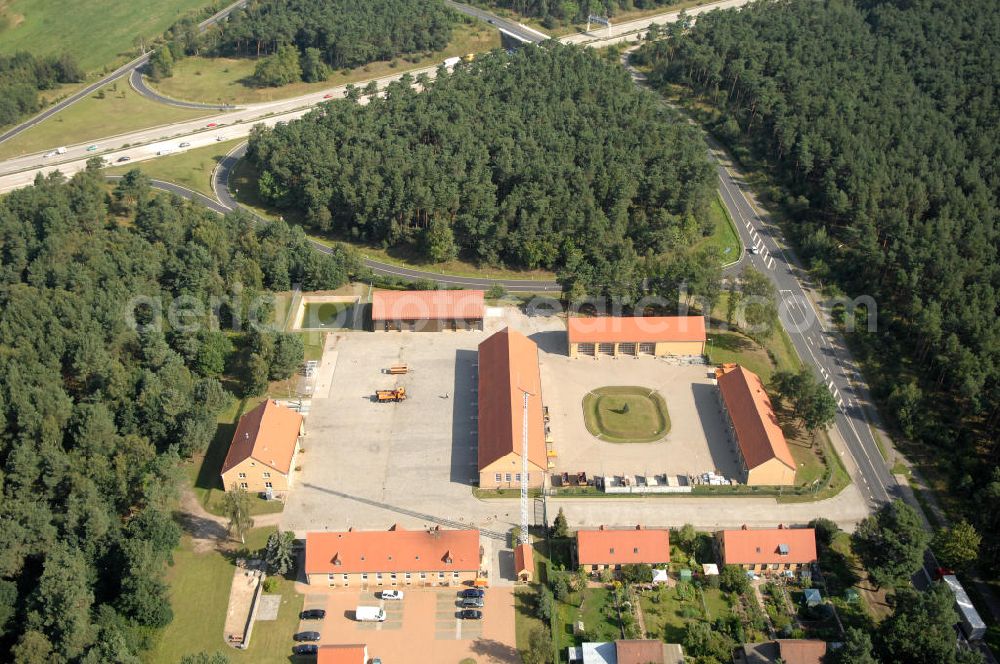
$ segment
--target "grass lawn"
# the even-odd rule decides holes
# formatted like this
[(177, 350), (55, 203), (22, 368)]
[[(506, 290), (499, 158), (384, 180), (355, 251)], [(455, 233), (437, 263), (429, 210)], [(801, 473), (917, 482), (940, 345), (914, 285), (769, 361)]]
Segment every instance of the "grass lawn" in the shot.
[(536, 616), (537, 586), (533, 585), (526, 587), (520, 587), (515, 590), (515, 623), (516, 645), (519, 652), (527, 651), (529, 634), (535, 629), (548, 629), (544, 622)]
[(105, 169), (105, 173), (112, 175), (120, 175), (137, 168), (153, 179), (161, 180), (177, 184), (214, 198), (211, 182), (212, 173), (219, 162), (234, 148), (246, 139), (236, 139), (229, 141), (219, 142), (210, 146), (187, 150), (180, 153), (152, 160), (112, 167)]
[[(231, 553), (215, 551), (196, 553), (192, 550), (190, 539), (186, 538), (174, 553), (174, 564), (168, 568), (166, 577), (170, 587), (170, 598), (175, 618), (158, 636), (143, 660), (149, 664), (176, 664), (185, 654), (222, 651), (234, 662), (244, 662), (248, 664), (288, 661), (293, 643), (291, 638), (298, 626), (298, 615), (302, 608), (303, 596), (296, 593), (292, 581), (279, 577), (276, 593), (283, 597), (277, 621), (256, 622), (248, 650), (243, 651), (227, 648), (223, 641), (223, 630), (234, 566)], [(274, 528), (260, 528), (251, 532), (246, 547), (251, 550), (261, 547)]]
[(689, 622), (704, 620), (713, 621), (719, 617), (727, 618), (733, 613), (730, 601), (720, 590), (706, 587), (700, 590), (691, 583), (680, 583), (672, 588), (662, 587), (652, 591), (639, 592), (639, 599), (646, 626), (647, 638), (661, 639), (673, 643), (682, 642), (686, 626)]
[(711, 247), (718, 251), (722, 264), (729, 264), (739, 259), (741, 244), (728, 212), (722, 203), (718, 192), (707, 212), (712, 222), (712, 234), (700, 240), (692, 246), (691, 251), (695, 252), (707, 247)]
[(7, 0), (0, 3), (0, 54), (9, 55), (19, 51), (28, 51), (38, 55), (55, 55), (65, 52), (72, 54), (85, 71), (96, 70), (138, 55), (133, 41), (140, 35), (148, 38), (158, 36), (179, 18), (211, 4), (208, 0), (92, 0), (73, 2), (54, 2), (50, 0)]
[[(216, 111), (205, 111), (182, 109), (155, 103), (142, 97), (132, 89), (126, 75), (108, 84), (103, 90), (105, 99), (98, 98), (100, 91), (82, 100), (0, 145), (0, 158), (4, 159), (37, 152), (62, 145), (82, 143), (135, 130), (194, 119)], [(98, 150), (96, 154), (100, 154), (101, 143), (97, 142)]]
[(244, 104), (265, 102), (299, 96), (336, 86), (387, 76), (409, 70), (421, 68), (442, 62), (445, 58), (492, 50), (500, 47), (499, 33), (477, 22), (469, 24), (462, 22), (455, 26), (450, 44), (442, 51), (413, 54), (410, 60), (400, 58), (393, 61), (378, 61), (353, 69), (336, 71), (325, 81), (314, 83), (300, 82), (276, 88), (257, 88), (244, 84), (254, 72), (258, 60), (250, 58), (219, 58), (189, 57), (175, 63), (173, 76), (156, 83), (154, 87), (164, 95), (177, 99), (210, 103)]
[(739, 332), (731, 331), (713, 331), (708, 334), (707, 354), (710, 364), (717, 365), (725, 363), (737, 363), (760, 376), (765, 384), (769, 382), (774, 370), (774, 366), (765, 349), (760, 346), (753, 340)]
[(302, 328), (320, 328), (337, 329), (350, 328), (353, 324), (355, 308), (354, 304), (348, 303), (322, 302), (305, 303)]
[[(620, 629), (614, 609), (614, 597), (612, 589), (602, 588), (588, 588), (581, 592), (570, 593), (564, 602), (555, 601), (556, 611), (554, 642), (562, 662), (567, 647), (578, 645), (584, 641), (612, 641), (622, 638)], [(576, 623), (583, 621), (585, 634), (581, 637), (574, 634)]]
[(662, 396), (648, 388), (628, 386), (601, 387), (588, 393), (583, 400), (584, 419), (589, 432), (599, 439), (617, 443), (634, 443), (649, 442), (660, 439), (669, 431), (670, 423), (666, 404)]

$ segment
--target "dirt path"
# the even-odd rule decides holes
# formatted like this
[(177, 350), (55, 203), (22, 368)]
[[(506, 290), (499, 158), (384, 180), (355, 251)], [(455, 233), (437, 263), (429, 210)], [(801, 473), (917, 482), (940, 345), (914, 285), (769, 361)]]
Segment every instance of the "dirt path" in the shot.
[[(182, 493), (178, 511), (178, 518), (183, 528), (192, 538), (192, 548), (197, 553), (205, 553), (215, 549), (219, 550), (239, 544), (228, 536), (228, 518), (211, 514), (201, 505), (192, 491), (187, 487)], [(280, 521), (281, 512), (254, 517), (254, 527), (276, 526)]]

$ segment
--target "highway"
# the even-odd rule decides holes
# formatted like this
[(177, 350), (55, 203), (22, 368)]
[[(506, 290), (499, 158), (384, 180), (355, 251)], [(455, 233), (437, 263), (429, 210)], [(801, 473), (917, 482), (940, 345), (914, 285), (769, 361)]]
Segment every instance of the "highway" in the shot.
[[(95, 82), (86, 86), (80, 90), (24, 122), (0, 134), (0, 144), (5, 141), (36, 125), (96, 91), (131, 70), (133, 75), (148, 63), (150, 53), (145, 53), (122, 66)], [(208, 27), (226, 18), (235, 10), (245, 4), (248, 0), (238, 0), (199, 24), (199, 30), (204, 31)], [(195, 106), (195, 108), (201, 108), (206, 106)]]

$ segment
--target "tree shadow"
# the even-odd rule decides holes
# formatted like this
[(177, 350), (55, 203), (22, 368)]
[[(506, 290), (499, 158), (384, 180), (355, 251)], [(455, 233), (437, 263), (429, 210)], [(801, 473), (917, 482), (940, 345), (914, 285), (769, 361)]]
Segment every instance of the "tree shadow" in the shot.
[(471, 645), (471, 649), (475, 654), (498, 661), (516, 663), (522, 661), (516, 648), (508, 644), (492, 639), (480, 638), (474, 640)]

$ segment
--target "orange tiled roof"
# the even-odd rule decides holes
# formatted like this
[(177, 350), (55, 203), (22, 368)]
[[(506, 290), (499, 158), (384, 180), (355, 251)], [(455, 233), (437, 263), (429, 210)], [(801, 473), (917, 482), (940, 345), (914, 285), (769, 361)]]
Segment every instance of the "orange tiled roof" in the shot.
[(617, 664), (664, 664), (666, 660), (666, 644), (659, 640), (616, 640)]
[(479, 344), (478, 426), (478, 466), (480, 470), (511, 452), (521, 455), (524, 417), (523, 394), (528, 391), (528, 439), (529, 461), (537, 467), (534, 471), (547, 468), (537, 344), (518, 332), (506, 327)]
[(485, 313), (484, 302), (484, 292), (480, 290), (435, 290), (433, 291), (377, 291), (373, 293), (372, 306), (372, 317), (374, 321), (394, 320), (455, 319), (482, 319)]
[[(817, 560), (817, 553), (814, 528), (805, 528), (745, 529), (723, 531), (722, 538), (725, 564), (757, 564), (790, 563), (807, 564)], [(783, 546), (787, 547), (788, 553), (783, 555), (779, 550)]]
[(669, 531), (665, 529), (646, 529), (638, 527), (634, 529), (623, 530), (605, 529), (598, 530), (581, 530), (577, 532), (578, 561), (582, 565), (605, 564), (652, 564), (669, 562), (670, 556)]
[(524, 543), (519, 545), (515, 549), (515, 573), (518, 574), (526, 570), (529, 574), (534, 575), (533, 551), (531, 544)]
[(825, 641), (806, 639), (777, 639), (781, 659), (784, 664), (820, 664), (827, 651), (827, 645)]
[(475, 571), (479, 569), (479, 532), (475, 530), (447, 530), (441, 529), (408, 531), (397, 527), (387, 531), (312, 532), (306, 534), (306, 559), (305, 566), (307, 574), (324, 573)]
[(706, 338), (705, 319), (701, 316), (674, 316), (666, 317), (607, 316), (603, 317), (570, 317), (567, 321), (568, 335), (570, 343), (652, 342), (682, 342), (693, 341), (704, 342)]
[(758, 375), (736, 364), (732, 369), (723, 373), (717, 380), (721, 394), (734, 427), (738, 445), (749, 470), (775, 458), (795, 471), (796, 464), (778, 422), (769, 398)]
[(302, 415), (271, 400), (267, 400), (241, 417), (220, 473), (225, 473), (249, 457), (284, 474), (289, 472), (296, 445), (301, 428)]
[(366, 645), (360, 644), (350, 644), (348, 645), (323, 645), (318, 649), (316, 662), (319, 664), (367, 664), (367, 650)]

